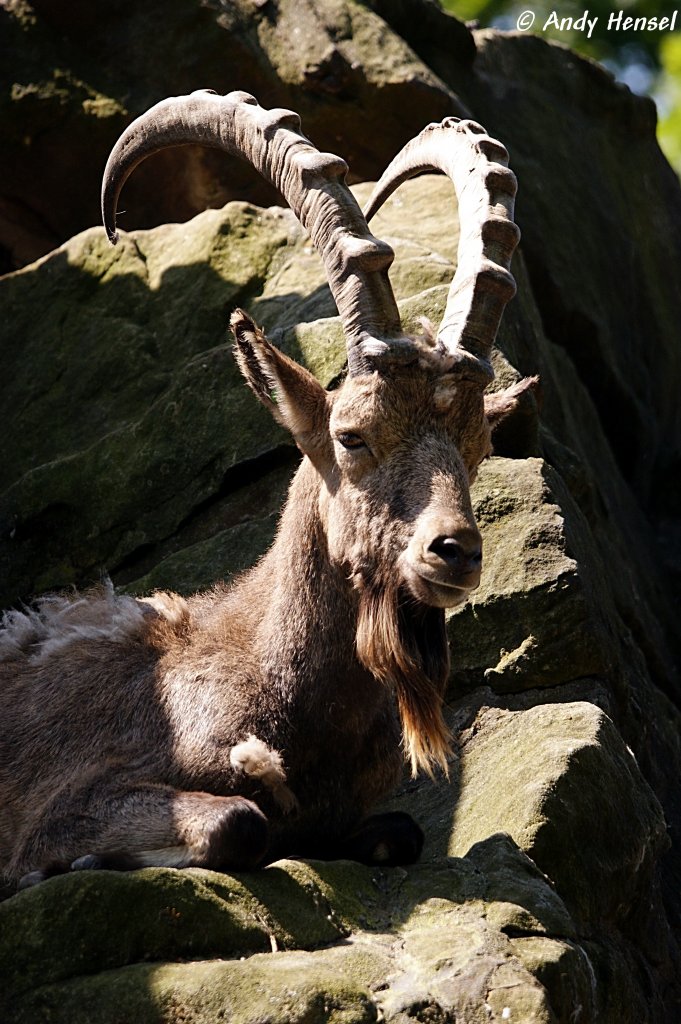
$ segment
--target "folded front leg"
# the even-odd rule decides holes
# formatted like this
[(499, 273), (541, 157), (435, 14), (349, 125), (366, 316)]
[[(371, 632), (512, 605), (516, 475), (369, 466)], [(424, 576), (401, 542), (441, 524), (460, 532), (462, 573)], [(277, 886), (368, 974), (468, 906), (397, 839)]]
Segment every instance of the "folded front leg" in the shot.
[(221, 797), (202, 792), (187, 792), (157, 783), (132, 783), (99, 776), (74, 791), (70, 788), (57, 795), (44, 810), (37, 824), (21, 843), (10, 865), (9, 875), (23, 887), (34, 884), (60, 871), (99, 868), (127, 870), (148, 866), (188, 867), (200, 866), (218, 870), (244, 870), (258, 866), (266, 856), (269, 829), (266, 817), (252, 801), (239, 796)]

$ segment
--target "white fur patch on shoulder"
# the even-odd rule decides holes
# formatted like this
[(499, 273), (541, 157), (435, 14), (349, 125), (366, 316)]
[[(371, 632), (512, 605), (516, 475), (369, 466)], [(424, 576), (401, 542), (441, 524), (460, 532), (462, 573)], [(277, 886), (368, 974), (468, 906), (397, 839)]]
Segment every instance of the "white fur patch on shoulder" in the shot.
[(246, 740), (234, 746), (230, 753), (230, 762), (235, 769), (253, 778), (259, 779), (272, 793), (275, 799), (284, 812), (288, 813), (298, 807), (297, 799), (286, 783), (286, 774), (280, 753), (270, 748), (261, 740), (251, 733)]
[(108, 581), (100, 587), (86, 594), (60, 595), (48, 595), (38, 600), (33, 608), (5, 612), (0, 620), (0, 662), (26, 658), (35, 663), (42, 662), (71, 644), (83, 640), (105, 639), (115, 642), (122, 642), (143, 632), (147, 628), (150, 611), (140, 601), (127, 595), (116, 595), (112, 583)]

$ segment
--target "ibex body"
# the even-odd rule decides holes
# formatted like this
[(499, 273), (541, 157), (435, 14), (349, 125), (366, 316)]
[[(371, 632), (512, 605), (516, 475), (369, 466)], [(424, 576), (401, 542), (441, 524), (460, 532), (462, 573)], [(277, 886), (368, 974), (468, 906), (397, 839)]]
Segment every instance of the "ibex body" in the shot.
[(511, 219), (515, 183), (502, 148), (470, 121), (430, 126), (396, 158), (377, 188), (371, 212), (405, 177), (431, 167), (451, 174), (460, 198), (462, 234), (458, 268), (441, 329), (417, 339), (403, 335), (387, 275), (392, 250), (372, 236), (343, 181), (345, 166), (337, 157), (318, 153), (299, 132), (295, 114), (263, 110), (246, 94), (198, 94), (162, 103), (131, 125), (112, 152), (103, 187), (104, 214), (112, 239), (115, 204), (124, 179), (141, 159), (164, 146), (200, 141), (244, 155), (280, 188), (322, 254), (348, 340), (348, 376), (336, 391), (326, 392), (310, 373), (274, 348), (241, 310), (232, 316), (236, 356), (249, 386), (293, 436), (303, 454), (271, 551), (233, 586), (186, 599), (161, 592), (141, 601), (103, 590), (79, 598), (45, 598), (34, 611), (7, 613), (0, 639), (0, 862), (8, 878), (30, 884), (68, 868), (202, 865), (217, 868), (251, 867), (280, 855), (349, 856), (392, 864), (419, 856), (420, 830), (403, 814), (365, 819), (370, 808), (396, 785), (405, 751), (414, 769), (446, 765), (448, 737), (440, 706), (449, 664), (443, 610), (462, 602), (479, 581), (482, 545), (469, 498), (469, 482), (491, 446), (491, 430), (532, 381), (487, 396), (490, 351), (504, 304), (514, 290), (507, 266), (518, 236)]

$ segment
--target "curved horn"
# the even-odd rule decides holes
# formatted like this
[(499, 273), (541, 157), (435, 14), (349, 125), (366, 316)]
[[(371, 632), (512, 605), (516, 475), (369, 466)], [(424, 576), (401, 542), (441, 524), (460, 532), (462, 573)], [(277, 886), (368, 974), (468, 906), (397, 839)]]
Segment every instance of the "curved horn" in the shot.
[(348, 165), (336, 155), (321, 153), (301, 134), (299, 115), (284, 109), (265, 110), (246, 92), (234, 92), (221, 96), (209, 90), (199, 90), (189, 95), (165, 99), (131, 123), (115, 145), (107, 162), (102, 187), (102, 216), (110, 241), (116, 244), (116, 209), (119, 193), (127, 177), (143, 159), (166, 147), (201, 143), (246, 159), (281, 192), (319, 251), (346, 335), (349, 373), (353, 375), (372, 369), (372, 359), (385, 353), (393, 343), (403, 341), (399, 314), (387, 273), (395, 255), (389, 245), (371, 235), (364, 216), (344, 181)]
[(517, 180), (508, 165), (508, 153), (501, 143), (489, 137), (481, 126), (473, 121), (449, 117), (439, 124), (430, 124), (398, 153), (377, 183), (364, 212), (368, 221), (398, 186), (407, 179), (428, 171), (440, 171), (448, 175), (454, 185), (459, 205), (460, 234), (457, 269), (449, 291), (446, 308), (438, 333), (438, 347), (447, 352), (470, 373), (492, 379), (490, 354), (505, 305), (516, 293), (515, 281), (510, 272), (510, 261), (521, 234), (513, 218)]

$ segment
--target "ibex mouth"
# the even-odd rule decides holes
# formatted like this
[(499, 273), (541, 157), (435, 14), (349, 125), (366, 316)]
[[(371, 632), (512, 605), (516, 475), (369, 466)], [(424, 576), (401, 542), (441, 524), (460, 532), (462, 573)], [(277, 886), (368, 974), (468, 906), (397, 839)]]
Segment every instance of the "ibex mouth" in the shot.
[(417, 532), (403, 555), (401, 569), (410, 591), (419, 602), (432, 607), (451, 608), (461, 604), (480, 583), (482, 563), (482, 546), (479, 532), (472, 530), (438, 534), (431, 540), (432, 532), (426, 529), (427, 542), (422, 539), (422, 531)]
[(444, 579), (429, 566), (419, 566), (407, 565), (405, 573), (405, 580), (412, 595), (420, 602), (431, 607), (442, 608), (453, 608), (463, 603), (472, 591), (478, 587), (480, 580), (480, 570), (463, 574), (459, 577)]

